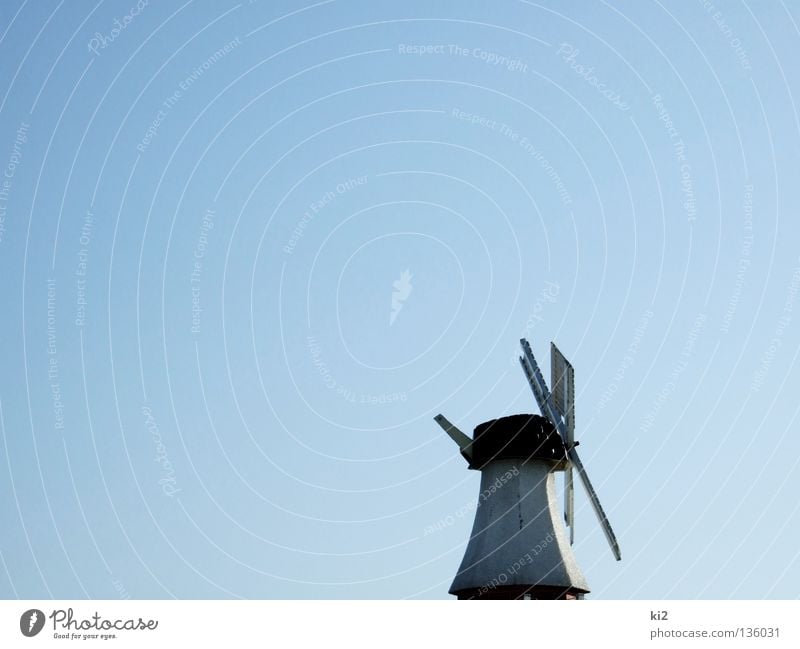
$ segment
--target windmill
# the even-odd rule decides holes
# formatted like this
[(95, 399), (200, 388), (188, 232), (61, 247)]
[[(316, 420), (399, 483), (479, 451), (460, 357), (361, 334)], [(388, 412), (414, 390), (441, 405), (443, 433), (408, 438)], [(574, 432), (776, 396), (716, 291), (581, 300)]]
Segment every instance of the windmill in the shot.
[[(513, 415), (485, 422), (476, 427), (472, 439), (439, 413), (434, 419), (459, 447), (470, 468), (482, 471), (481, 491), (470, 541), (450, 592), (462, 599), (488, 598), (539, 599), (581, 599), (588, 589), (571, 549), (574, 538), (574, 471), (578, 474), (615, 558), (621, 560), (619, 545), (576, 449), (575, 420), (574, 369), (555, 345), (551, 343), (551, 388), (545, 382), (527, 339), (521, 339), (522, 353), (519, 360), (542, 415)], [(556, 511), (555, 471), (564, 471), (564, 521), (569, 530), (569, 537)]]

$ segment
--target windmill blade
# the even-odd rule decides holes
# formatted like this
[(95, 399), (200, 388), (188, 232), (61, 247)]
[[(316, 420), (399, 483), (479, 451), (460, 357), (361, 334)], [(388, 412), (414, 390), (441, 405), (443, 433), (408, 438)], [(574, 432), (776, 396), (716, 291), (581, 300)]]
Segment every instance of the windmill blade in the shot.
[(617, 561), (621, 560), (621, 552), (616, 537), (605, 513), (601, 505), (598, 497), (591, 483), (574, 446), (573, 447), (568, 450), (568, 456), (572, 464), (580, 477), (595, 512), (608, 542)]
[(546, 399), (543, 394), (541, 389), (537, 383), (535, 378), (534, 371), (530, 366), (526, 358), (520, 356), (519, 359), (521, 365), (524, 373), (533, 393), (535, 399), (543, 416), (547, 417), (548, 407), (547, 409)]
[(565, 509), (564, 515), (566, 524), (569, 528), (570, 536), (570, 544), (574, 544), (574, 486), (572, 465), (570, 464), (565, 471), (565, 491), (564, 495)]
[[(575, 423), (574, 368), (564, 356), (553, 342), (551, 342), (551, 397), (555, 408), (564, 420), (566, 432), (565, 443), (568, 449), (575, 445), (574, 437)], [(574, 493), (573, 472), (570, 466), (565, 472), (564, 495), (565, 521), (570, 530), (570, 543), (574, 541)]]
[(523, 338), (520, 342), (524, 353), (519, 359), (524, 372), (542, 414), (556, 426), (559, 433), (565, 441), (566, 430), (560, 416), (553, 406), (550, 392), (544, 379), (527, 340)]
[(568, 444), (574, 442), (575, 421), (574, 368), (566, 359), (555, 344), (551, 342), (551, 394), (554, 407), (564, 419), (568, 433)]
[(433, 418), (445, 432), (459, 447), (461, 453), (467, 461), (471, 463), (472, 459), (472, 450), (471, 445), (473, 440), (454, 425), (445, 417), (441, 413)]

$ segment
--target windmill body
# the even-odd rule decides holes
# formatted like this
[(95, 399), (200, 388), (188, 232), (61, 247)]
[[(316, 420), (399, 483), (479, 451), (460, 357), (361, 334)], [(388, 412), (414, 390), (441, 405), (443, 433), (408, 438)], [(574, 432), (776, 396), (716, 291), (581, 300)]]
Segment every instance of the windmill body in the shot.
[(547, 599), (580, 598), (589, 589), (576, 561), (564, 526), (559, 515), (556, 494), (555, 472), (566, 467), (566, 452), (559, 436), (550, 422), (536, 415), (514, 415), (484, 423), (476, 428), (472, 467), (482, 471), (477, 509), (468, 547), (449, 592), (461, 599)]

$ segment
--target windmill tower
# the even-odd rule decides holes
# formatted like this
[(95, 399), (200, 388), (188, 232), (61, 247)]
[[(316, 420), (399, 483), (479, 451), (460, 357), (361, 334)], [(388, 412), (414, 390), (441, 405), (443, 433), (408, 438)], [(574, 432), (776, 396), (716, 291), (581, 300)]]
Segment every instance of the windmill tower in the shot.
[[(574, 491), (573, 472), (577, 472), (616, 559), (621, 560), (619, 545), (576, 450), (578, 443), (574, 439), (574, 374), (572, 366), (551, 342), (551, 390), (546, 384), (527, 340), (523, 339), (520, 362), (542, 415), (511, 415), (479, 424), (471, 439), (440, 414), (434, 419), (458, 445), (470, 468), (481, 471), (481, 489), (471, 536), (459, 569), (449, 591), (460, 599), (581, 599), (590, 590), (577, 564), (571, 545), (574, 540)], [(556, 495), (555, 472), (565, 472), (564, 519), (570, 533), (561, 522)]]

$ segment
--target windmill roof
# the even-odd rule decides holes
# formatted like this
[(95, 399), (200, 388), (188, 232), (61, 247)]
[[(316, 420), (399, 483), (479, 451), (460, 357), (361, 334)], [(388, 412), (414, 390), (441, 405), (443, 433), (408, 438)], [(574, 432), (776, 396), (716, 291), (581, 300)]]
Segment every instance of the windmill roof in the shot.
[(547, 418), (533, 414), (518, 414), (490, 420), (475, 427), (473, 434), (471, 468), (480, 469), (491, 461), (499, 459), (518, 458), (549, 460), (561, 464), (567, 462), (566, 451), (562, 439), (551, 422)]

